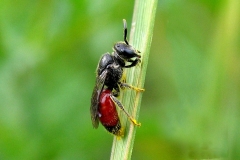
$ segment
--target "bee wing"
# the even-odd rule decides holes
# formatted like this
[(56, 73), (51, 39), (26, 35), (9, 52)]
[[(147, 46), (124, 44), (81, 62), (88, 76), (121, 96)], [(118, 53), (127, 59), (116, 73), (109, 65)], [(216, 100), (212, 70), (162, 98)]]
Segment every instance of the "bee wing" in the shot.
[(102, 72), (103, 73), (99, 75), (96, 80), (96, 84), (93, 91), (91, 101), (91, 108), (90, 106), (91, 117), (92, 123), (94, 128), (98, 128), (99, 122), (98, 107), (99, 101), (99, 97), (104, 87), (104, 85), (107, 73), (107, 70), (105, 70)]

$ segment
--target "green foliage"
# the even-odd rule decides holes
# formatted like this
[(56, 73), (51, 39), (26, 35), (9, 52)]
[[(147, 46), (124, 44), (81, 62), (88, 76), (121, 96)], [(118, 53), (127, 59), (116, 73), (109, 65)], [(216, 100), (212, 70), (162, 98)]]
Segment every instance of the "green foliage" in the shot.
[[(111, 150), (112, 138), (100, 125), (98, 130), (93, 129), (90, 117), (90, 99), (95, 80), (95, 71), (99, 58), (103, 53), (111, 52), (113, 43), (122, 39), (122, 19), (124, 18), (131, 24), (134, 3), (126, 0), (116, 1), (107, 0), (94, 2), (86, 1), (7, 1), (2, 0), (0, 4), (0, 159), (109, 159)], [(240, 159), (239, 119), (240, 107), (240, 64), (239, 46), (240, 38), (239, 5), (238, 0), (230, 0), (212, 1), (202, 0), (198, 1), (188, 0), (183, 1), (159, 0), (154, 29), (151, 51), (148, 64), (145, 87), (139, 119), (142, 125), (137, 131), (133, 152), (132, 159), (196, 159), (219, 158)]]

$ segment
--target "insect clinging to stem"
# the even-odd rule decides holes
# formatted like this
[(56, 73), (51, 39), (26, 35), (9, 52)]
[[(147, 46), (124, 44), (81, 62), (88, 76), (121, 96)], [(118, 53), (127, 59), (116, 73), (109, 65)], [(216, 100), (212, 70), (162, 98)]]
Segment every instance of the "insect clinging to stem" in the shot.
[(117, 136), (122, 137), (124, 134), (124, 130), (120, 122), (116, 107), (117, 106), (123, 111), (134, 125), (139, 126), (141, 125), (133, 118), (131, 116), (124, 108), (122, 104), (117, 98), (120, 94), (120, 90), (123, 88), (127, 88), (132, 89), (138, 92), (144, 91), (144, 89), (138, 88), (130, 85), (126, 83), (122, 80), (124, 68), (130, 68), (135, 66), (141, 62), (141, 56), (139, 55), (140, 51), (136, 50), (128, 43), (127, 38), (127, 23), (125, 19), (123, 19), (124, 33), (124, 41), (121, 41), (114, 44), (112, 54), (106, 53), (101, 57), (97, 67), (96, 74), (96, 83), (92, 94), (90, 110), (91, 116), (92, 124), (94, 128), (98, 128), (100, 121), (107, 131)]

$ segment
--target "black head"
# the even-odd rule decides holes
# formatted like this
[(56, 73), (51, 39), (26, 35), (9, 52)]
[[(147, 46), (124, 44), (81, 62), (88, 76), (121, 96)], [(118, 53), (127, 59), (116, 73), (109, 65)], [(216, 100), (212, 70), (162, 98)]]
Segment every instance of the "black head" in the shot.
[(114, 49), (120, 57), (121, 58), (125, 60), (127, 60), (135, 57), (140, 58), (141, 56), (136, 53), (140, 53), (141, 52), (135, 49), (130, 45), (129, 44), (127, 40), (127, 23), (125, 19), (123, 19), (124, 29), (124, 42), (118, 42), (114, 45)]

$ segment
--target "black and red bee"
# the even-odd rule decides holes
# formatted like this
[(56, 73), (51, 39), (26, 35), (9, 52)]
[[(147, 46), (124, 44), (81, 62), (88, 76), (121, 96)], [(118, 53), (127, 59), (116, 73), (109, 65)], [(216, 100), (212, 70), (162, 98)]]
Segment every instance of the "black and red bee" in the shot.
[[(90, 111), (91, 113), (91, 117), (92, 123), (94, 128), (98, 128), (99, 122), (100, 121), (107, 131), (117, 136), (121, 137), (125, 134), (123, 128), (121, 125), (116, 107), (116, 105), (124, 112), (135, 125), (140, 126), (140, 124), (133, 118), (130, 115), (124, 108), (120, 101), (115, 97), (119, 97), (121, 87), (122, 88), (128, 88), (133, 89), (137, 91), (144, 91), (144, 89), (137, 88), (126, 83), (122, 82), (124, 68), (128, 68), (136, 66), (140, 61), (141, 56), (138, 55), (139, 51), (135, 49), (130, 45), (127, 40), (127, 23), (125, 19), (123, 19), (124, 29), (124, 42), (118, 42), (114, 45), (112, 54), (106, 53), (102, 56), (98, 64), (97, 68), (96, 83), (92, 94)], [(126, 65), (126, 62), (128, 62), (131, 64)]]

